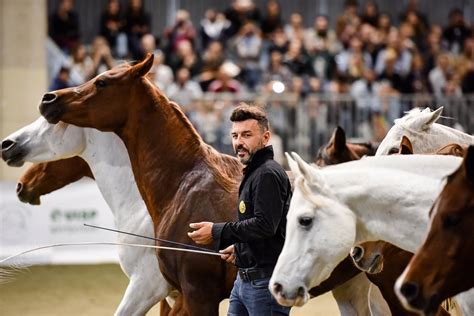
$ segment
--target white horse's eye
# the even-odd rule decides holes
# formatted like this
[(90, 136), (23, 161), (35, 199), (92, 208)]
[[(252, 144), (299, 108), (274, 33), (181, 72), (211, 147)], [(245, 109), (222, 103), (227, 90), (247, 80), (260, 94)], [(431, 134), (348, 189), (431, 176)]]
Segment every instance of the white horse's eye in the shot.
[(309, 228), (312, 225), (313, 221), (313, 217), (301, 216), (298, 220), (299, 224), (305, 228)]

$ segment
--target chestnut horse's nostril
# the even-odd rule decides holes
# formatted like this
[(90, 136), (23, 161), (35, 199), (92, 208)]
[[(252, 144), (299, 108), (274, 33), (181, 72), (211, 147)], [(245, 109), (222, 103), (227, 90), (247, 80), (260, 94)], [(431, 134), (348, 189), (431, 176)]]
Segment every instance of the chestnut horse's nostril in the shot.
[(419, 288), (417, 284), (410, 282), (406, 282), (404, 283), (403, 283), (400, 289), (401, 294), (410, 302), (414, 301), (418, 296), (419, 292)]
[(54, 102), (57, 98), (57, 95), (54, 93), (47, 93), (45, 94), (44, 94), (42, 99), (42, 103), (50, 103)]
[(23, 189), (23, 184), (20, 182), (18, 182), (16, 187), (16, 191), (17, 195), (20, 194)]
[(362, 258), (364, 254), (364, 250), (363, 248), (359, 246), (356, 246), (352, 248), (351, 252), (351, 256), (355, 262), (359, 262)]
[(12, 148), (16, 143), (13, 141), (8, 139), (3, 141), (2, 140), (1, 147), (2, 151), (8, 150)]
[(274, 293), (279, 294), (283, 295), (282, 294), (283, 286), (279, 283), (274, 283), (273, 288)]

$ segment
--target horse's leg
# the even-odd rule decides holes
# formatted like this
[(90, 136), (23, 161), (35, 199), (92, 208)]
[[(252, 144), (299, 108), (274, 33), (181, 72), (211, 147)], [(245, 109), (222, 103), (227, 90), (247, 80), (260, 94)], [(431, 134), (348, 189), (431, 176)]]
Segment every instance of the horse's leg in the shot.
[[(370, 315), (369, 304), (369, 291), (370, 283), (365, 274), (361, 273), (333, 290), (332, 292), (342, 316), (363, 315)], [(387, 305), (380, 294), (379, 299), (373, 302), (374, 304)]]
[[(379, 288), (374, 284), (370, 284), (369, 289), (368, 295), (370, 315), (375, 316), (391, 315), (391, 310), (388, 304), (385, 300)], [(399, 314), (402, 315), (404, 314)]]
[(162, 276), (158, 283), (156, 278), (148, 278), (143, 276), (137, 277), (132, 276), (131, 279), (119, 306), (115, 313), (116, 316), (122, 315), (126, 316), (133, 315), (145, 315), (148, 310), (167, 296), (170, 290), (169, 286)]
[(216, 290), (215, 284), (204, 284), (201, 286), (192, 286), (183, 289), (183, 294), (176, 297), (175, 302), (170, 312), (169, 316), (173, 316), (177, 315), (182, 316), (199, 316), (201, 315), (218, 316), (219, 312), (219, 304), (221, 300), (220, 295), (217, 290)]

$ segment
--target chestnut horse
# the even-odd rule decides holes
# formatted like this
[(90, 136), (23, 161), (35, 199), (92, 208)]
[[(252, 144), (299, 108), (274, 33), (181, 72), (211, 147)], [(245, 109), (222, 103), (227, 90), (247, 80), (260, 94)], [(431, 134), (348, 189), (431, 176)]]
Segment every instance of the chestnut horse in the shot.
[(16, 193), (20, 201), (34, 205), (40, 205), (40, 196), (50, 193), (79, 180), (85, 176), (93, 179), (92, 173), (87, 163), (81, 158), (76, 156), (71, 158), (59, 160), (54, 162), (37, 163), (29, 167), (20, 178), (17, 183)]
[(316, 158), (316, 164), (321, 167), (350, 161), (357, 160), (366, 155), (371, 156), (375, 155), (376, 148), (370, 143), (350, 143), (346, 142), (346, 138), (345, 131), (339, 126), (334, 130), (328, 143), (319, 148)]
[(434, 307), (446, 298), (467, 290), (474, 286), (474, 275), (471, 270), (474, 265), (474, 240), (472, 232), (474, 225), (474, 146), (469, 146), (461, 166), (447, 178), (447, 183), (434, 204), (430, 212), (432, 218), (429, 232), (422, 246), (411, 260), (407, 268), (397, 281), (395, 287), (397, 294), (407, 308), (428, 314), (432, 313)]
[[(144, 61), (133, 66), (123, 65), (110, 70), (77, 87), (64, 89), (45, 94), (40, 105), (40, 112), (48, 121), (54, 124), (60, 121), (80, 126), (115, 132), (123, 141), (128, 151), (137, 185), (153, 220), (156, 236), (168, 240), (190, 244), (191, 240), (187, 235), (189, 223), (207, 220), (221, 222), (236, 220), (235, 211), (242, 168), (237, 159), (219, 153), (204, 142), (176, 103), (171, 102), (146, 76), (153, 64), (153, 55), (149, 54)], [(161, 271), (169, 283), (183, 294), (183, 315), (218, 315), (218, 305), (221, 300), (228, 297), (236, 274), (235, 267), (214, 256), (158, 250), (157, 254)]]

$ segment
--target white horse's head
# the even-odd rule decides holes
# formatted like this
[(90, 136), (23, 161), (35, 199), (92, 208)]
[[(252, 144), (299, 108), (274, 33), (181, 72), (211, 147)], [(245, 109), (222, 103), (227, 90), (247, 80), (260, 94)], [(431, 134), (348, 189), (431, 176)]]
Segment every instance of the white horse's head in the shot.
[(277, 263), (269, 285), (271, 292), (281, 305), (292, 306), (300, 306), (308, 301), (308, 289), (319, 284), (330, 276), (332, 271), (348, 254), (355, 240), (356, 234), (356, 219), (354, 214), (345, 206), (334, 199), (325, 184), (323, 176), (317, 168), (311, 166), (296, 154), (292, 152), (293, 158), (286, 154), (291, 169), (295, 176), (295, 188), (287, 217), (286, 237), (284, 246)]
[(55, 125), (48, 123), (42, 116), (32, 123), (11, 134), (4, 139), (1, 144), (2, 152), (2, 159), (6, 161), (9, 166), (21, 166), (25, 161), (34, 162), (40, 162), (56, 160), (72, 157), (80, 154), (84, 149), (86, 145), (86, 140), (83, 128), (61, 122)]
[(440, 118), (443, 108), (443, 106), (432, 112), (429, 107), (423, 110), (419, 108), (414, 108), (403, 117), (395, 120), (394, 124), (378, 147), (376, 155), (386, 155), (399, 152), (400, 142), (403, 136), (407, 136), (411, 142), (413, 147), (414, 153), (418, 153), (433, 152), (441, 147), (439, 144), (433, 144), (434, 148), (427, 148), (434, 140), (432, 138), (431, 128), (436, 121)]

